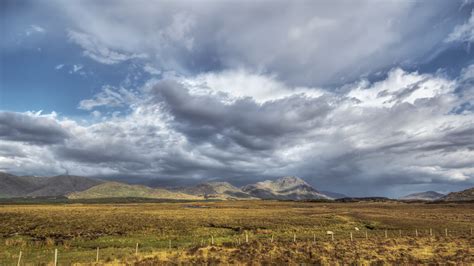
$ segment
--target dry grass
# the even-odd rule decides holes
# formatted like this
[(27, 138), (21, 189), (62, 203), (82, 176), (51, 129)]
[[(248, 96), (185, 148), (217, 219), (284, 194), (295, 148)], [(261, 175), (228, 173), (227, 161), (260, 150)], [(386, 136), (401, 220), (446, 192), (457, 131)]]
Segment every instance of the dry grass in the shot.
[[(21, 249), (24, 253), (23, 262), (36, 264), (50, 262), (55, 248), (59, 248), (60, 262), (86, 264), (95, 261), (96, 248), (100, 246), (100, 262), (109, 264), (132, 263), (147, 265), (161, 263), (205, 263), (209, 264), (228, 263), (232, 264), (258, 262), (266, 264), (297, 263), (329, 264), (340, 263), (378, 263), (382, 262), (415, 264), (422, 263), (474, 263), (473, 255), (474, 237), (470, 235), (470, 228), (474, 226), (474, 204), (416, 204), (394, 203), (312, 203), (257, 201), (227, 201), (221, 202), (138, 204), (6, 205), (0, 206), (0, 265), (14, 264)], [(326, 234), (327, 230), (335, 231), (335, 242)], [(139, 256), (134, 256), (136, 242), (140, 243)], [(216, 243), (210, 248), (211, 235)], [(249, 235), (249, 243), (245, 243), (245, 234)], [(355, 241), (348, 239), (351, 231)], [(298, 241), (292, 242), (295, 234)], [(428, 235), (431, 227), (433, 236)], [(414, 237), (417, 229), (419, 237)], [(444, 236), (447, 227), (448, 237)], [(354, 231), (355, 226), (361, 231)], [(369, 239), (365, 239), (366, 231)]]

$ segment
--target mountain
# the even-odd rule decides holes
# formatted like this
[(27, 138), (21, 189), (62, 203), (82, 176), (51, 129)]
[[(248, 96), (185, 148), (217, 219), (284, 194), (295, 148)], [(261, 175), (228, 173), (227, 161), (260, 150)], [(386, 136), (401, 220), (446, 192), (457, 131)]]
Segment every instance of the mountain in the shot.
[(301, 200), (324, 199), (331, 199), (330, 197), (319, 192), (303, 180), (297, 177), (283, 177), (273, 181), (268, 180), (254, 184), (244, 186), (241, 190), (254, 197), (264, 199), (291, 200)]
[(192, 187), (183, 188), (177, 190), (184, 193), (201, 197), (207, 199), (212, 199), (210, 198), (219, 199), (256, 199), (249, 194), (242, 191), (241, 189), (234, 186), (227, 182), (208, 182), (206, 183), (202, 183)]
[(86, 177), (76, 176), (62, 175), (50, 177), (24, 176), (18, 176), (6, 173), (0, 172), (0, 197), (32, 197), (55, 196), (61, 196), (76, 191), (82, 191), (102, 183), (103, 181)]
[(340, 193), (333, 192), (329, 191), (321, 191), (319, 192), (333, 199), (336, 199), (347, 198), (348, 196), (344, 194)]
[(95, 186), (83, 191), (79, 192), (74, 192), (67, 195), (68, 198), (73, 199), (87, 199), (110, 198), (142, 198), (165, 199), (177, 199), (198, 200), (203, 198), (195, 196), (178, 192), (173, 192), (165, 189), (157, 188), (151, 188), (146, 186), (140, 185), (131, 185), (122, 183), (114, 182), (107, 182)]
[(457, 192), (453, 192), (448, 194), (440, 199), (442, 201), (474, 201), (474, 187), (461, 191)]
[(425, 192), (413, 193), (400, 198), (400, 200), (417, 200), (430, 201), (437, 200), (441, 198), (446, 195), (433, 191), (427, 191)]

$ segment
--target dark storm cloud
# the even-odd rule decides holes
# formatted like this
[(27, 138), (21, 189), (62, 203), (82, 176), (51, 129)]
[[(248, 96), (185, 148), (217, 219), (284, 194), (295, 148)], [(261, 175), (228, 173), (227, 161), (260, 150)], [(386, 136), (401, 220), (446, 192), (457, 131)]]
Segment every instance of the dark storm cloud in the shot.
[(62, 142), (69, 137), (69, 133), (65, 130), (53, 119), (45, 117), (33, 117), (29, 115), (10, 112), (0, 112), (0, 139), (14, 141), (26, 142), (41, 145), (56, 144)]
[(156, 101), (165, 104), (166, 108), (174, 118), (174, 125), (176, 129), (183, 133), (192, 141), (211, 141), (220, 146), (229, 139), (241, 146), (253, 150), (268, 150), (276, 147), (281, 141), (285, 142), (290, 140), (280, 140), (285, 136), (296, 136), (312, 128), (319, 127), (332, 108), (324, 97), (318, 98), (309, 98), (302, 95), (297, 95), (281, 99), (258, 104), (250, 97), (237, 100), (231, 103), (225, 103), (218, 97), (210, 95), (197, 96), (190, 94), (187, 88), (175, 81), (168, 80), (161, 82), (155, 86)]

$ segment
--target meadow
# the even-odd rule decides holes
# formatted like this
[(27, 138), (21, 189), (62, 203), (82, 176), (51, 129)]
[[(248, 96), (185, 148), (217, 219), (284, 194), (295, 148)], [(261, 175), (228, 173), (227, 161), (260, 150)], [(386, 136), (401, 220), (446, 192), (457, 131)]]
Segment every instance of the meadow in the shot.
[[(188, 263), (213, 264), (295, 264), (299, 263), (322, 264), (345, 264), (349, 263), (372, 264), (390, 263), (395, 264), (414, 264), (447, 263), (472, 265), (474, 261), (474, 236), (472, 230), (474, 226), (474, 204), (433, 204), (392, 202), (352, 203), (255, 201), (224, 201), (214, 202), (83, 204), (0, 204), (0, 265), (16, 265), (21, 250), (21, 265), (53, 265), (54, 251), (58, 252), (58, 265), (112, 265), (129, 264), (144, 265)], [(326, 231), (332, 231), (334, 235), (328, 235)]]

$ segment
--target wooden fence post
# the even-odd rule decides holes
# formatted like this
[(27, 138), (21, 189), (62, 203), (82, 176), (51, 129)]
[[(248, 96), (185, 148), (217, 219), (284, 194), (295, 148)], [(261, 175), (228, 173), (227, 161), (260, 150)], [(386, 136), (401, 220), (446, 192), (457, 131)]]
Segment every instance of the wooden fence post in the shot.
[(214, 239), (212, 235), (211, 236), (211, 245), (214, 245)]
[(96, 254), (96, 263), (98, 263), (99, 259), (99, 247), (97, 247)]
[(416, 237), (418, 237), (418, 233), (417, 229), (415, 229), (415, 233)]
[(366, 229), (365, 234), (366, 241), (368, 238), (368, 233)]
[(447, 238), (448, 234), (448, 230), (449, 229), (445, 228), (445, 235)]
[(353, 240), (353, 235), (351, 231), (350, 233), (350, 237), (351, 243)]
[(135, 256), (138, 256), (138, 251), (139, 245), (140, 244), (136, 243)]
[(248, 242), (248, 232), (245, 232), (246, 242), (247, 244)]
[(273, 243), (274, 237), (272, 233), (271, 238), (271, 243)]
[(294, 232), (293, 241), (294, 242), (296, 243), (296, 234)]
[(313, 235), (313, 243), (316, 243), (316, 236), (314, 232)]
[(19, 254), (17, 265), (18, 266), (20, 266), (21, 262), (22, 255), (22, 251), (20, 251)]
[(54, 258), (54, 266), (57, 266), (58, 255), (58, 251), (59, 250), (55, 249)]

